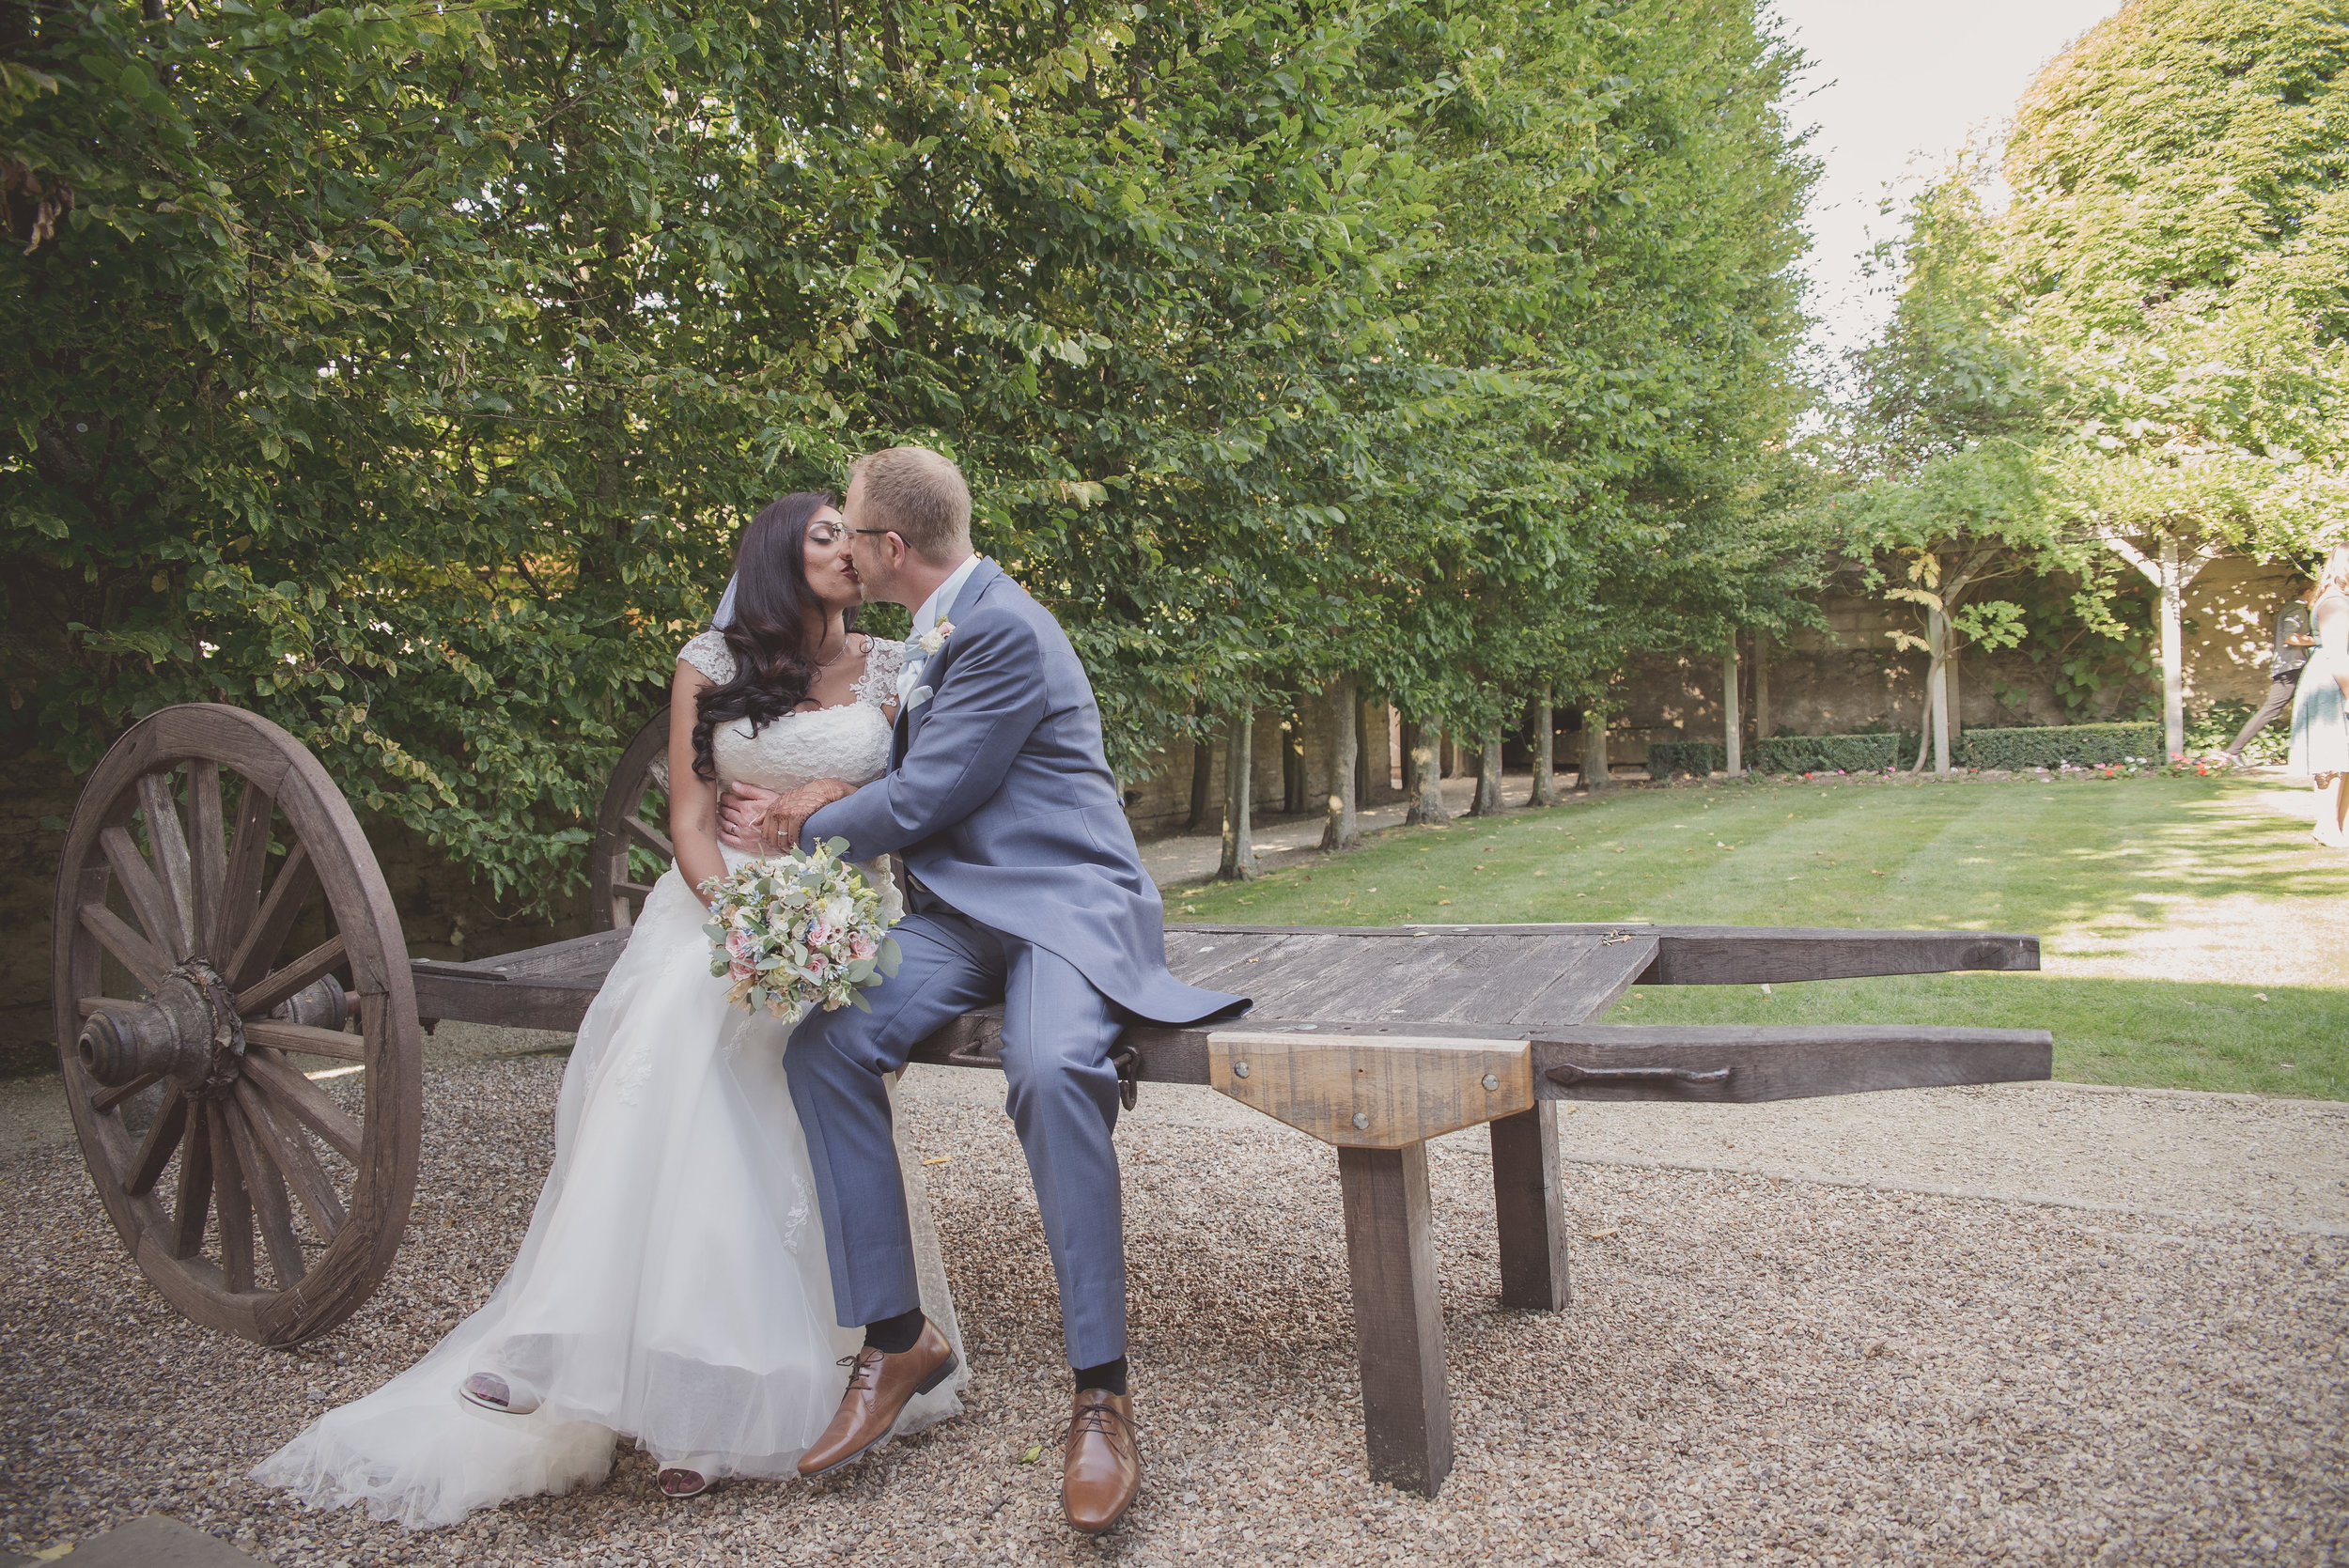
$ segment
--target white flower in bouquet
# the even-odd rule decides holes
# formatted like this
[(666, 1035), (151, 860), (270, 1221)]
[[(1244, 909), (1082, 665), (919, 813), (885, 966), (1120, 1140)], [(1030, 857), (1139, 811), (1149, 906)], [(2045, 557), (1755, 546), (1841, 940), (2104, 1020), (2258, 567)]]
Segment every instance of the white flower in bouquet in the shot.
[(870, 1010), (861, 992), (896, 972), (902, 958), (879, 895), (859, 869), (843, 859), (848, 842), (835, 837), (811, 852), (795, 849), (778, 858), (751, 862), (700, 884), (710, 904), (710, 921), (703, 927), (712, 945), (711, 973), (729, 980), (728, 1001), (753, 1012), (763, 1010), (793, 1025), (817, 1007), (830, 1012), (848, 1003)]

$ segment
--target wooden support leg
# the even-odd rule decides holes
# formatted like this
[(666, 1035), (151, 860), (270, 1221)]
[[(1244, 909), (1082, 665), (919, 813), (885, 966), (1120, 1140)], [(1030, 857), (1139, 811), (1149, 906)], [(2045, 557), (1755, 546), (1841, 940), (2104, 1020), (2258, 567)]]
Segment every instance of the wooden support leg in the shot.
[(1501, 1300), (1503, 1307), (1545, 1311), (1562, 1310), (1570, 1302), (1570, 1283), (1556, 1128), (1556, 1101), (1541, 1101), (1532, 1109), (1497, 1119), (1489, 1124), (1500, 1251)]
[(1397, 1149), (1341, 1147), (1338, 1151), (1356, 1327), (1369, 1468), (1372, 1478), (1432, 1498), (1447, 1476), (1454, 1458), (1443, 1347), (1443, 1328), (1430, 1219), (1430, 1201), (1424, 1144)]

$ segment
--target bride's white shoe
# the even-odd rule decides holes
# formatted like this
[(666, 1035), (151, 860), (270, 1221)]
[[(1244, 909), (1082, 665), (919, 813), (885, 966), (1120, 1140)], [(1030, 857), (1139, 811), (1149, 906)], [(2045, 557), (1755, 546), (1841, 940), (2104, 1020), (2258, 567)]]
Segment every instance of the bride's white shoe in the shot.
[(674, 1500), (680, 1500), (700, 1496), (709, 1490), (711, 1483), (701, 1471), (680, 1467), (667, 1467), (659, 1471), (657, 1483), (664, 1497)]
[(518, 1416), (532, 1414), (537, 1407), (537, 1401), (526, 1393), (517, 1394), (505, 1378), (487, 1373), (474, 1373), (465, 1379), (459, 1389), (461, 1398), (474, 1405), (499, 1413)]

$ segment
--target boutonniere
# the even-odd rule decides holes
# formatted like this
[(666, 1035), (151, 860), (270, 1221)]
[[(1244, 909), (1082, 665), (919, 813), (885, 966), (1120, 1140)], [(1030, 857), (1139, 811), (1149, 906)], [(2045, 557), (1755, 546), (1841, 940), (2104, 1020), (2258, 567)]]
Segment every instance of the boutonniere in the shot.
[(955, 629), (951, 622), (941, 620), (919, 637), (918, 644), (925, 656), (937, 654), (943, 646)]

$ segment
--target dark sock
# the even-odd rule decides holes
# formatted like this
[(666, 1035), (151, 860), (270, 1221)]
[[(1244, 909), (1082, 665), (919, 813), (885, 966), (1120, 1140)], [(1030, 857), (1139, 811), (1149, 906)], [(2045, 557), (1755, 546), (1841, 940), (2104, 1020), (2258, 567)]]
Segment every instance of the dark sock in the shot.
[(920, 1339), (925, 1322), (924, 1312), (918, 1307), (897, 1315), (865, 1327), (865, 1344), (890, 1355), (902, 1354), (911, 1350)]
[(1081, 1392), (1090, 1389), (1102, 1389), (1124, 1397), (1128, 1391), (1127, 1357), (1121, 1356), (1113, 1360), (1090, 1368), (1075, 1369), (1076, 1389)]

